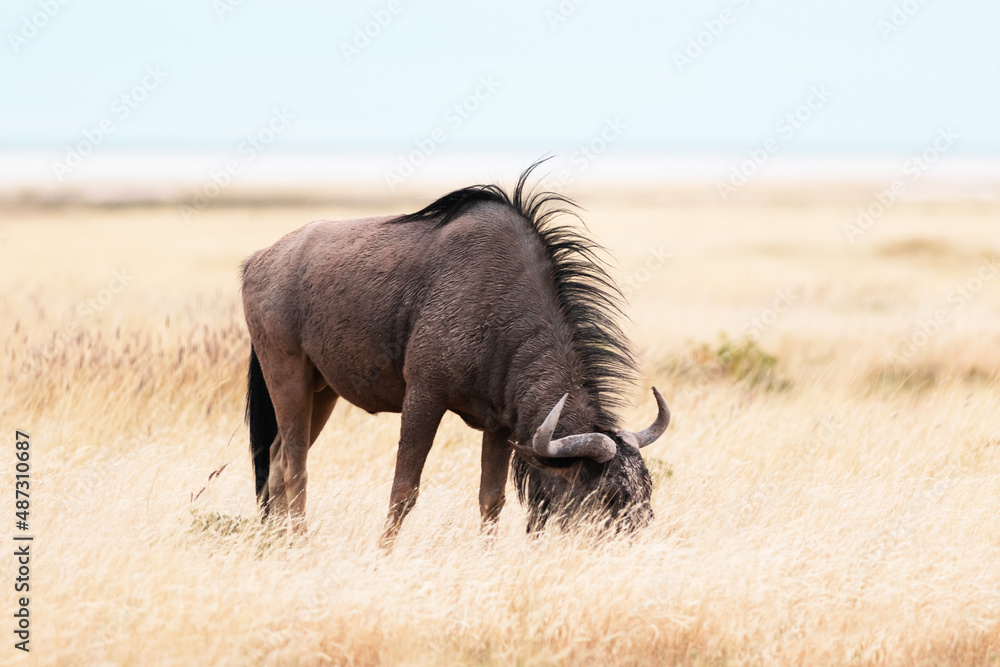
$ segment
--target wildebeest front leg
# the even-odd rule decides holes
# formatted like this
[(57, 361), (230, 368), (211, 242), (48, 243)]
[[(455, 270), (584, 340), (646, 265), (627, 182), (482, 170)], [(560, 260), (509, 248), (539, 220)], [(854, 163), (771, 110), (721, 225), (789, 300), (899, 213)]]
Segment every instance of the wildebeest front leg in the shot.
[(421, 474), (436, 432), (445, 411), (444, 402), (432, 394), (424, 392), (411, 385), (407, 389), (401, 416), (401, 435), (397, 453), (394, 478), (390, 498), (390, 508), (380, 546), (385, 549), (391, 548), (400, 529), (402, 522), (417, 500)]
[(497, 520), (505, 502), (505, 493), (511, 450), (508, 440), (509, 431), (496, 431), (494, 432), (484, 432), (481, 457), (482, 467), (479, 497), (483, 532), (491, 534), (495, 533)]

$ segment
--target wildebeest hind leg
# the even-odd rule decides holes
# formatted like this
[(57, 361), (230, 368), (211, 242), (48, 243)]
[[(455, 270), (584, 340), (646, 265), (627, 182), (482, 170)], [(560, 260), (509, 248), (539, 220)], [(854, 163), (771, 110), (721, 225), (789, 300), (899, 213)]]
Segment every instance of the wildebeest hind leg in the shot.
[[(270, 448), (269, 499), (269, 512), (275, 516), (287, 517), (289, 513), (289, 507), (285, 490), (284, 476), (280, 463), (281, 438), (280, 433), (275, 439)], [(329, 387), (327, 387), (314, 394), (313, 401), (309, 442), (309, 448), (313, 445), (322, 429), (328, 420), (339, 396)]]
[(339, 396), (328, 386), (314, 394), (312, 412), (309, 443), (310, 441), (310, 448), (315, 442), (319, 434), (328, 420)]
[(272, 446), (270, 475), (268, 480), (272, 511), (277, 517), (288, 516), (297, 530), (304, 531), (307, 474), (306, 461), (310, 440), (313, 405), (313, 380), (314, 368), (311, 362), (304, 354), (275, 356), (260, 350), (261, 364), (274, 408), (279, 431), (278, 437)]
[(267, 499), (268, 507), (268, 516), (277, 517), (287, 517), (289, 512), (285, 491), (285, 486), (280, 461), (281, 437), (279, 433), (275, 438), (269, 449), (269, 457), (270, 463), (268, 479)]

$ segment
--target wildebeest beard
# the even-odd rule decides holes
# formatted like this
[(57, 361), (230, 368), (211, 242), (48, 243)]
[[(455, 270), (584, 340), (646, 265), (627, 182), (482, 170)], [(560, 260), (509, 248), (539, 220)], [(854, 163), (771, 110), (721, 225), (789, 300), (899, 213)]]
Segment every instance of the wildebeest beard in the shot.
[(519, 452), (513, 453), (511, 474), (517, 490), (519, 501), (528, 513), (527, 528), (529, 533), (540, 531), (550, 522), (562, 527), (589, 521), (596, 527), (620, 531), (631, 531), (644, 527), (653, 521), (654, 515), (650, 502), (652, 487), (651, 477), (639, 452), (620, 438), (608, 433), (618, 447), (618, 455), (603, 464), (589, 459), (567, 460), (546, 459), (541, 460)]

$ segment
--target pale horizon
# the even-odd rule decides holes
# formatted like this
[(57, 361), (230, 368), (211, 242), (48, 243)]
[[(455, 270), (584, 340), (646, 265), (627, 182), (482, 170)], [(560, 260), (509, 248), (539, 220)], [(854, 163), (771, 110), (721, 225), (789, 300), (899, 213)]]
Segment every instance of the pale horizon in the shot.
[(370, 2), (359, 6), (275, 6), (236, 0), (124, 5), (101, 0), (83, 4), (14, 0), (0, 9), (0, 69), (8, 94), (0, 104), (0, 150), (65, 150), (105, 125), (100, 150), (224, 150), (265, 127), (276, 111), (289, 117), (272, 150), (401, 153), (438, 135), (438, 153), (515, 151), (528, 157), (571, 151), (602, 133), (607, 122), (617, 124), (616, 150), (639, 153), (741, 153), (774, 138), (784, 153), (797, 155), (896, 154), (922, 149), (939, 127), (952, 126), (962, 136), (955, 154), (1000, 154), (1000, 91), (993, 84), (1000, 60), (996, 47), (1000, 5), (982, 0), (953, 4), (854, 0), (818, 6), (783, 0), (761, 3), (744, 0), (697, 6), (666, 6), (649, 1), (610, 4), (567, 1), (538, 4), (520, 0), (500, 6), (459, 3)]

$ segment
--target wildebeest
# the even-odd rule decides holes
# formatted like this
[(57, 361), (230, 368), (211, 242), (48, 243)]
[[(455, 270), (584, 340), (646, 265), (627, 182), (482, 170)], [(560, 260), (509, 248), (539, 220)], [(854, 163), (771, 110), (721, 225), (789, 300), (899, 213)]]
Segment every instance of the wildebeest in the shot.
[(291, 517), (294, 526), (304, 527), (307, 454), (340, 396), (370, 413), (401, 412), (401, 431), (383, 545), (390, 546), (417, 496), (421, 473), (442, 416), (449, 410), (483, 433), (479, 501), (484, 530), (491, 530), (503, 505), (510, 461), (519, 498), (528, 510), (528, 530), (540, 530), (549, 518), (575, 516), (584, 507), (618, 526), (639, 527), (651, 521), (651, 478), (638, 449), (655, 441), (668, 426), (670, 414), (662, 395), (654, 388), (659, 413), (651, 427), (636, 433), (622, 430), (614, 411), (638, 373), (633, 354), (617, 323), (621, 296), (598, 256), (599, 248), (574, 224), (561, 223), (574, 204), (551, 192), (530, 193), (526, 186), (534, 164), (521, 175), (511, 196), (497, 185), (477, 185), (458, 190), (409, 215), (312, 222), (245, 260), (241, 290), (251, 343), (246, 413), (261, 516)]

